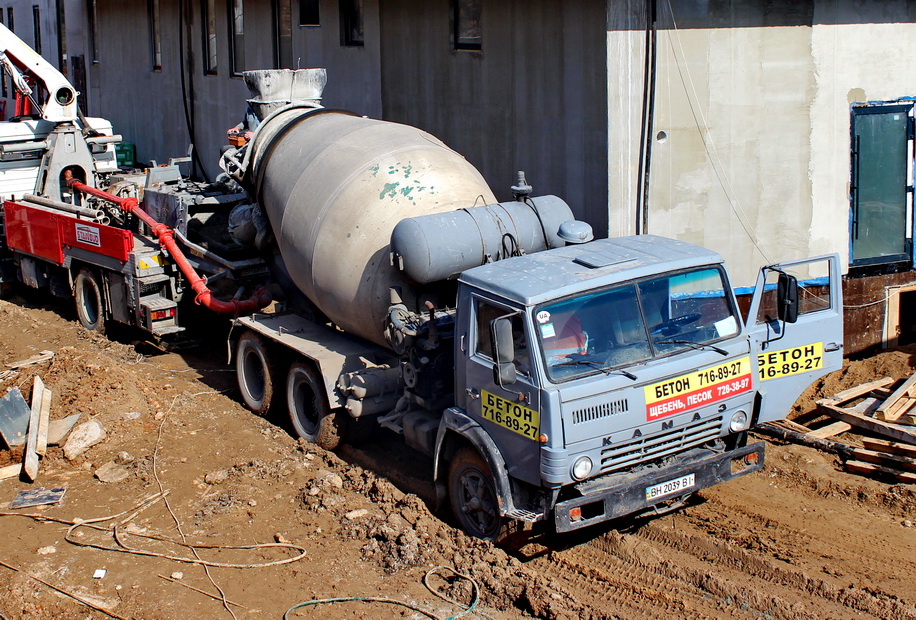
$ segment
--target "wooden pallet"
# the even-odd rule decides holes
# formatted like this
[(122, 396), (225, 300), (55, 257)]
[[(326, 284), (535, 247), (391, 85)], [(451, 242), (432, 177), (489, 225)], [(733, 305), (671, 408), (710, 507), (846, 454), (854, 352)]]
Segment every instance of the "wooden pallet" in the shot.
[(909, 413), (916, 403), (916, 374), (914, 374), (884, 400), (882, 404), (876, 409), (874, 417), (878, 420), (910, 425), (916, 425), (916, 416)]
[[(818, 411), (844, 423), (876, 433), (902, 443), (916, 444), (916, 429), (908, 428), (902, 424), (912, 415), (906, 412), (916, 404), (916, 373), (896, 389), (888, 394), (886, 387), (894, 383), (893, 379), (889, 377), (863, 384), (840, 392), (834, 396), (817, 401)], [(855, 400), (859, 401), (853, 406), (843, 406)]]
[[(899, 423), (911, 408), (916, 412), (916, 374), (892, 391), (887, 388), (895, 382), (888, 377), (844, 390), (832, 397), (819, 400), (817, 413), (794, 420), (782, 420), (765, 424), (759, 428), (768, 434), (838, 455), (843, 461), (847, 471), (886, 478), (905, 483), (916, 483), (916, 429), (907, 428)], [(861, 447), (830, 439), (855, 427), (888, 437), (896, 441), (863, 438)], [(827, 424), (823, 422), (824, 415), (829, 418)], [(811, 419), (804, 425), (806, 418)]]

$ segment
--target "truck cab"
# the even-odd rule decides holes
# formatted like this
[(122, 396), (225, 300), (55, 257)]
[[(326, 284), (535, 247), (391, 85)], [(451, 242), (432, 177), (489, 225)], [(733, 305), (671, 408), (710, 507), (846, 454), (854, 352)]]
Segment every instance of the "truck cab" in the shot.
[(506, 517), (534, 521), (552, 518), (558, 530), (566, 531), (629, 514), (675, 508), (696, 491), (763, 467), (763, 443), (747, 445), (747, 430), (757, 423), (785, 417), (793, 402), (814, 379), (842, 365), (842, 319), (837, 256), (764, 267), (745, 324), (720, 255), (676, 240), (648, 235), (604, 240), (499, 261), (471, 269), (460, 275), (455, 336), (455, 405), (444, 414), (436, 443), (437, 480), (444, 483), (457, 518), (467, 530), (483, 538), (497, 538)]

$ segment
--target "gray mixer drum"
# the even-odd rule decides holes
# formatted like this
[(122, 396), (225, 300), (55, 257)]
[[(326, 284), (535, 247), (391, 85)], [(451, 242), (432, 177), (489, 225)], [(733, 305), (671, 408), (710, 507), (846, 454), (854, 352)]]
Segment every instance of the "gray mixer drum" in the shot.
[(385, 346), (382, 328), (390, 302), (389, 287), (402, 286), (404, 303), (415, 309), (418, 290), (390, 265), (389, 242), (393, 228), (404, 218), (494, 203), (495, 197), (477, 169), (432, 135), (413, 127), (361, 117), (337, 111), (296, 109), (274, 115), (261, 129), (251, 147), (255, 188), (258, 201), (268, 216), (289, 274), (299, 289), (336, 324), (348, 332)]

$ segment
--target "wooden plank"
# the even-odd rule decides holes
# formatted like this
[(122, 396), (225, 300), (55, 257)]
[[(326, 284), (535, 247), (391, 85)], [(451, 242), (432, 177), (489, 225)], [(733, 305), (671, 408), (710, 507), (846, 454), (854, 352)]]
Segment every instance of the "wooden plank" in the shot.
[(894, 378), (886, 377), (881, 379), (856, 386), (842, 391), (830, 398), (824, 400), (829, 400), (834, 405), (839, 405), (864, 395), (875, 389), (882, 388), (895, 382)]
[(38, 431), (38, 439), (36, 451), (39, 456), (43, 456), (47, 453), (48, 439), (48, 434), (50, 422), (50, 409), (52, 393), (50, 389), (44, 388), (40, 406), (40, 413)]
[[(884, 414), (895, 407), (900, 399), (908, 395), (910, 390), (916, 382), (916, 373), (915, 373), (910, 377), (899, 387), (879, 406), (877, 411)], [(878, 419), (884, 419), (883, 417)]]
[(891, 410), (886, 411), (884, 417), (879, 417), (880, 412), (876, 412), (876, 418), (885, 420), (886, 421), (896, 421), (906, 414), (916, 403), (916, 398), (907, 396), (899, 400)]
[(806, 434), (810, 432), (810, 429), (791, 420), (783, 419), (776, 422), (784, 427), (797, 432)]
[(846, 469), (854, 473), (873, 474), (878, 473), (889, 476), (900, 481), (910, 483), (916, 483), (916, 473), (904, 472), (881, 466), (862, 462), (860, 461), (850, 460), (845, 463)]
[(854, 448), (846, 444), (826, 439), (811, 437), (810, 434), (791, 430), (770, 422), (759, 425), (755, 429), (763, 433), (781, 438), (782, 440), (790, 441), (818, 449), (827, 452), (839, 455), (845, 459), (849, 459), (853, 458), (852, 452)]
[(916, 445), (916, 430), (909, 430), (895, 424), (876, 420), (861, 413), (835, 406), (822, 399), (818, 404), (826, 414), (857, 427), (863, 428), (898, 441)]
[(850, 430), (852, 426), (845, 422), (837, 421), (815, 430), (811, 431), (807, 434), (813, 437), (823, 439), (831, 437)]
[(0, 467), (0, 480), (3, 480), (19, 476), (22, 469), (22, 463), (10, 465), (4, 467)]
[(860, 448), (854, 448), (851, 453), (858, 459), (863, 461), (897, 469), (916, 472), (916, 460), (901, 456), (892, 455), (887, 453)]
[(54, 351), (46, 350), (38, 354), (30, 357), (30, 358), (7, 364), (5, 365), (11, 369), (17, 369), (26, 367), (49, 360), (54, 356)]
[(37, 450), (41, 404), (44, 392), (44, 384), (40, 377), (35, 375), (32, 393), (31, 413), (29, 421), (28, 433), (24, 458), (24, 465), (23, 470), (26, 476), (30, 481), (34, 481), (37, 477), (39, 465)]
[(912, 458), (916, 458), (916, 446), (914, 446), (877, 439), (867, 438), (862, 439), (863, 446), (867, 449), (906, 456)]

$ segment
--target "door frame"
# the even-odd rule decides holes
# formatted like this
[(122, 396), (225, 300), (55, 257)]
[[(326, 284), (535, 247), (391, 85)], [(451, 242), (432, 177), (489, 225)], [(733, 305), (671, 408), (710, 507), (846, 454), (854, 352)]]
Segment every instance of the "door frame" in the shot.
[[(859, 267), (908, 261), (916, 269), (916, 258), (913, 241), (916, 230), (914, 223), (914, 165), (916, 158), (914, 146), (914, 100), (897, 100), (856, 104), (850, 105), (850, 164), (848, 248), (849, 263), (850, 267)], [(854, 259), (854, 238), (857, 224), (858, 180), (858, 144), (856, 136), (856, 119), (860, 116), (894, 113), (894, 111), (903, 112), (907, 117), (906, 140), (907, 144), (906, 163), (906, 223), (904, 230), (906, 248), (904, 252), (898, 254), (862, 259)]]

